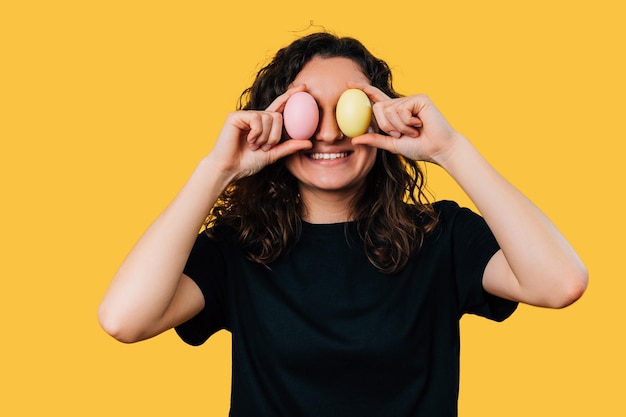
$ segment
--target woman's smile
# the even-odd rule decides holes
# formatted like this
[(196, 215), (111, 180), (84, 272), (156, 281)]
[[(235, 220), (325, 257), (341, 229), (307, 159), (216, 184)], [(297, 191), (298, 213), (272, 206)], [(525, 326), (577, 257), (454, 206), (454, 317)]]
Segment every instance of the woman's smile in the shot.
[(314, 98), (319, 108), (320, 114), (318, 127), (311, 139), (313, 146), (310, 150), (303, 151), (285, 158), (286, 167), (298, 180), (303, 201), (307, 201), (308, 196), (314, 194), (318, 196), (332, 192), (334, 201), (345, 201), (346, 206), (351, 204), (351, 199), (362, 189), (365, 179), (375, 162), (377, 149), (363, 145), (353, 145), (350, 138), (345, 136), (341, 131), (336, 120), (335, 110), (340, 96), (348, 87), (348, 83), (352, 81), (369, 82), (359, 66), (352, 60), (342, 57), (323, 58), (315, 57), (306, 64), (291, 85), (306, 85), (306, 89)]
[(351, 154), (349, 152), (329, 153), (325, 153), (318, 152), (314, 153), (310, 153), (306, 155), (313, 160), (331, 160), (342, 159), (347, 157)]

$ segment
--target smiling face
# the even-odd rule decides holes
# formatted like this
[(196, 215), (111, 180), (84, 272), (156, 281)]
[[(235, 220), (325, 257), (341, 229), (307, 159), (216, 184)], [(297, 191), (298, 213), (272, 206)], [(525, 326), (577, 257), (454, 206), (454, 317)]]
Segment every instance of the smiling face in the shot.
[(368, 146), (352, 145), (350, 138), (344, 137), (337, 123), (335, 109), (340, 96), (346, 90), (348, 81), (370, 82), (355, 62), (347, 58), (337, 57), (328, 58), (314, 57), (303, 68), (291, 85), (305, 84), (308, 92), (316, 99), (320, 112), (320, 118), (317, 130), (311, 139), (313, 143), (312, 149), (294, 154), (285, 159), (285, 165), (299, 182), (301, 197), (309, 213), (315, 206), (315, 202), (323, 201), (334, 204), (342, 204), (347, 208), (351, 200), (361, 188), (376, 159), (376, 149)]

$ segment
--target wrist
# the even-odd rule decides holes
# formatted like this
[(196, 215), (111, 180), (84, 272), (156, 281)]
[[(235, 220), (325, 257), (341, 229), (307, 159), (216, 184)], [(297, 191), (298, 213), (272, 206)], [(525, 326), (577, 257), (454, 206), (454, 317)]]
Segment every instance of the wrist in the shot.
[(447, 142), (447, 145), (430, 157), (432, 162), (442, 167), (443, 169), (448, 171), (451, 166), (453, 165), (468, 152), (468, 148), (472, 148), (472, 146), (468, 139), (456, 131)]
[(194, 176), (198, 177), (205, 181), (210, 182), (209, 187), (220, 192), (236, 179), (236, 174), (231, 170), (225, 168), (219, 159), (212, 154), (208, 154), (200, 160), (194, 172)]

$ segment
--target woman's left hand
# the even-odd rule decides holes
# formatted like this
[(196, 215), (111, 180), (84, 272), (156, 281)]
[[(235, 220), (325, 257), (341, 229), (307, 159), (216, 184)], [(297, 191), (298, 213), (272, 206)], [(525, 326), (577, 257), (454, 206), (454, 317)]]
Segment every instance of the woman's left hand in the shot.
[(348, 87), (360, 89), (367, 94), (373, 104), (373, 112), (378, 128), (389, 135), (374, 133), (367, 133), (353, 139), (353, 144), (367, 145), (383, 149), (396, 154), (400, 154), (410, 159), (437, 163), (444, 158), (454, 145), (459, 134), (454, 130), (428, 97), (424, 95), (415, 95), (392, 99), (376, 87), (363, 83), (351, 83)]

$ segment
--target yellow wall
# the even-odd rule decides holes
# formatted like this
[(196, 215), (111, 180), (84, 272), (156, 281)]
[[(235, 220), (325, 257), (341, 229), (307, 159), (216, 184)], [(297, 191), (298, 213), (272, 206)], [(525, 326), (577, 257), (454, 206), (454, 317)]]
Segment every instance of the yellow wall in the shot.
[[(203, 154), (208, 151), (224, 119), (258, 68), (276, 49), (290, 42), (312, 23), (360, 39), (394, 68), (397, 88), (405, 94), (427, 92), (456, 128), (466, 134), (497, 168), (544, 209), (576, 247), (590, 269), (590, 290), (576, 305), (558, 312), (524, 307), (502, 325), (468, 317), (463, 320), (461, 416), (566, 416), (623, 415), (624, 331), (622, 304), (626, 288), (623, 260), (625, 222), (623, 217), (625, 116), (624, 15), (617, 0), (435, 1), (345, 2), (327, 0), (305, 3), (290, 1), (101, 1), (4, 1), (0, 7), (0, 171), (2, 199), (0, 221), (2, 287), (1, 296), (0, 416), (113, 416), (227, 415), (229, 396), (230, 336), (221, 332), (199, 349), (186, 346), (172, 333), (135, 345), (121, 345), (104, 334), (97, 325), (96, 308), (109, 281), (135, 240), (178, 190)], [(470, 203), (441, 172), (431, 166), (431, 186), (438, 197)]]

